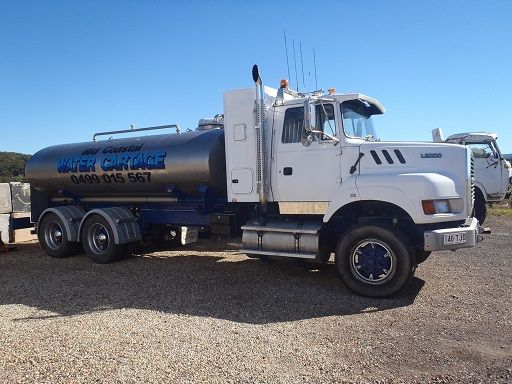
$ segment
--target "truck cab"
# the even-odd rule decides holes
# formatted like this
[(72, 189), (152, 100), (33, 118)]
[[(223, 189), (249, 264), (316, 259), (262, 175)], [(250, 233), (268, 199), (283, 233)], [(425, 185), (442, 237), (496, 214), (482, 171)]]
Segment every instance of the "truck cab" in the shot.
[[(324, 264), (334, 252), (337, 269), (348, 287), (360, 294), (375, 297), (389, 296), (409, 280), (417, 265), (426, 260), (432, 251), (475, 246), (480, 239), (477, 220), (470, 216), (473, 208), (472, 159), (470, 150), (464, 146), (442, 143), (388, 142), (380, 140), (373, 120), (386, 110), (377, 100), (359, 93), (342, 94), (317, 92), (303, 94), (284, 87), (277, 89), (261, 86), (260, 99), (255, 101), (253, 89), (231, 91), (224, 94), (224, 112), (228, 202), (264, 202), (274, 208), (243, 226), (243, 250), (253, 257), (285, 257), (305, 259)], [(302, 207), (296, 212), (285, 212), (284, 208), (290, 205)]]
[(497, 136), (495, 133), (483, 132), (475, 132), (471, 133), (461, 133), (450, 135), (444, 142), (465, 145), (471, 149), (474, 160), (475, 210), (475, 215), (481, 224), (485, 221), (487, 209), (486, 208), (486, 203), (500, 202), (510, 196), (512, 178), (512, 170), (511, 165), (502, 155), (497, 142)]

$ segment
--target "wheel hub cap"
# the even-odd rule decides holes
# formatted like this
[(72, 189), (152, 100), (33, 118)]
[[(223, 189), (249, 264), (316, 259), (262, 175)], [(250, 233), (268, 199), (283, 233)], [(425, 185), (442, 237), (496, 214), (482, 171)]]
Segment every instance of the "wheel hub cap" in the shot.
[(99, 223), (95, 223), (89, 228), (88, 235), (88, 242), (90, 247), (95, 253), (100, 254), (105, 253), (109, 246), (110, 241), (109, 236), (107, 229), (103, 225)]
[(63, 236), (63, 232), (60, 224), (54, 221), (54, 222), (49, 223), (46, 227), (44, 231), (45, 241), (48, 247), (53, 250), (58, 250), (62, 246)]
[(381, 241), (374, 239), (359, 242), (354, 249), (351, 256), (351, 264), (352, 272), (357, 279), (363, 282), (371, 284), (383, 284), (391, 278), (395, 271), (396, 257), (388, 245)]

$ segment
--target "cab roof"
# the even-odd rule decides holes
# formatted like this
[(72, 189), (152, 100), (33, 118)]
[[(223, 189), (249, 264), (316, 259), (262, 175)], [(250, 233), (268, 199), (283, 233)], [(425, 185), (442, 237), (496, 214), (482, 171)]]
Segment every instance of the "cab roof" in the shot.
[[(345, 94), (321, 95), (315, 94), (309, 97), (311, 97), (327, 101), (335, 99), (341, 102), (352, 100), (359, 100), (366, 104), (372, 107), (371, 115), (385, 113), (385, 109), (383, 105), (377, 100), (366, 95), (359, 93), (347, 93)], [(304, 102), (302, 101), (309, 96), (306, 94), (298, 94), (292, 93), (290, 98), (285, 99), (285, 104), (294, 104)]]
[(481, 132), (477, 132), (461, 133), (450, 135), (445, 141), (449, 142), (464, 143), (476, 143), (489, 142), (497, 139), (497, 133), (485, 132)]

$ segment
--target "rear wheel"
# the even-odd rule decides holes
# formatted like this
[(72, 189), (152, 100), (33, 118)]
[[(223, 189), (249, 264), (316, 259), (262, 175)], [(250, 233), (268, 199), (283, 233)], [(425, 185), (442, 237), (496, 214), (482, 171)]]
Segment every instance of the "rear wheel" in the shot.
[(88, 256), (94, 263), (105, 264), (113, 262), (122, 257), (126, 249), (126, 245), (115, 244), (113, 229), (106, 219), (99, 215), (96, 214), (89, 217), (84, 224), (82, 231), (82, 240), (83, 246)]
[(76, 242), (69, 241), (67, 231), (63, 221), (57, 214), (51, 212), (44, 215), (39, 226), (38, 237), (39, 243), (46, 254), (54, 258), (63, 258), (77, 253), (80, 249), (80, 245)]
[(391, 296), (408, 284), (414, 275), (416, 265), (415, 254), (408, 238), (398, 229), (392, 226), (356, 225), (343, 234), (336, 249), (336, 265), (343, 281), (349, 289), (362, 296), (378, 298)]

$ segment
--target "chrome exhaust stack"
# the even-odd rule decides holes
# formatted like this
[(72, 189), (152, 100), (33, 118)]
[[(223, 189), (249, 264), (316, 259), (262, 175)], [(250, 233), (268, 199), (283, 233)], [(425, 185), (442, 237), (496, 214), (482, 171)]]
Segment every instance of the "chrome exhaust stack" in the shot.
[(255, 128), (256, 132), (257, 146), (257, 189), (259, 196), (261, 212), (264, 218), (266, 215), (267, 209), (269, 185), (268, 178), (267, 134), (266, 129), (266, 111), (263, 84), (259, 73), (258, 66), (254, 64), (252, 71), (253, 79), (255, 83), (256, 95), (255, 102), (256, 124)]

